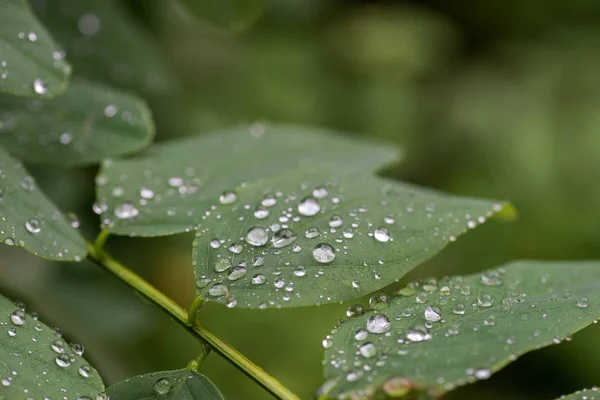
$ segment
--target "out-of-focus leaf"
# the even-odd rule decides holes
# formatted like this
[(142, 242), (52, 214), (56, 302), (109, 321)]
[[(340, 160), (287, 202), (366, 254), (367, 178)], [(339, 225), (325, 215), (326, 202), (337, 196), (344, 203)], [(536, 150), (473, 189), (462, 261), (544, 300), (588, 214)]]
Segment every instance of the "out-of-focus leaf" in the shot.
[(95, 84), (74, 80), (62, 96), (52, 100), (26, 100), (8, 96), (0, 96), (0, 143), (12, 153), (22, 159), (33, 162), (41, 162), (66, 165), (81, 165), (98, 162), (104, 158), (134, 152), (148, 145), (155, 133), (150, 111), (142, 99)]
[(51, 37), (33, 14), (26, 0), (1, 0), (0, 5), (0, 92), (29, 97), (41, 97), (48, 98), (53, 97), (63, 92), (67, 85), (71, 70), (70, 66), (64, 59), (64, 53), (59, 50)]
[(498, 202), (456, 197), (394, 181), (361, 174), (338, 175), (326, 170), (300, 168), (269, 179), (237, 188), (235, 201), (230, 204), (221, 204), (215, 200), (197, 232), (194, 243), (194, 262), (198, 288), (197, 293), (200, 297), (242, 307), (257, 308), (305, 306), (336, 302), (359, 297), (381, 288), (399, 279), (413, 268), (434, 255), (461, 234), (484, 222), (496, 212), (511, 213), (511, 208)]
[(107, 393), (111, 400), (161, 400), (165, 399), (172, 400), (222, 400), (223, 397), (217, 388), (213, 383), (204, 376), (194, 371), (184, 369), (172, 371), (157, 372), (135, 377), (114, 385), (108, 388)]
[(267, 0), (181, 0), (196, 16), (222, 30), (236, 33), (244, 30), (257, 21), (265, 11), (267, 4)]
[(83, 346), (79, 344), (68, 345), (55, 331), (39, 321), (36, 316), (26, 314), (23, 305), (16, 305), (0, 295), (0, 398), (11, 399), (33, 398), (46, 399), (92, 399), (104, 391), (104, 385), (96, 370), (89, 366), (83, 356)]
[(102, 213), (103, 227), (112, 233), (134, 236), (158, 236), (190, 231), (203, 221), (206, 212), (223, 196), (230, 198), (228, 192), (245, 183), (268, 178), (299, 166), (323, 163), (346, 173), (354, 171), (372, 171), (395, 160), (398, 156), (395, 149), (329, 134), (324, 130), (283, 125), (267, 125), (258, 124), (248, 127), (241, 127), (156, 145), (130, 159), (117, 160), (104, 162), (97, 178), (97, 198), (96, 211)]
[(71, 261), (80, 261), (86, 256), (87, 246), (84, 239), (56, 207), (37, 187), (35, 182), (19, 162), (15, 161), (4, 149), (0, 147), (0, 216), (0, 240), (7, 245), (17, 245), (40, 257), (54, 260)]
[(134, 90), (138, 93), (146, 95), (158, 95), (170, 90), (172, 77), (165, 65), (164, 58), (159, 52), (156, 45), (145, 31), (127, 12), (119, 1), (111, 0), (54, 0), (33, 3), (35, 12), (57, 41), (65, 47), (69, 59), (78, 74), (95, 80), (109, 82), (113, 85)]
[(370, 301), (374, 309), (364, 312), (364, 308), (356, 305), (348, 309), (349, 319), (339, 324), (323, 342), (326, 352), (324, 361), (326, 382), (322, 388), (323, 397), (336, 397), (355, 393), (369, 399), (377, 393), (397, 394), (416, 389), (438, 394), (475, 381), (488, 378), (496, 371), (526, 352), (560, 342), (600, 317), (600, 262), (556, 262), (522, 261), (470, 276), (427, 280), (407, 286), (394, 295), (389, 303), (376, 296)]
[(556, 400), (600, 400), (600, 393), (597, 387), (593, 387), (592, 389), (578, 391), (569, 395), (563, 395)]

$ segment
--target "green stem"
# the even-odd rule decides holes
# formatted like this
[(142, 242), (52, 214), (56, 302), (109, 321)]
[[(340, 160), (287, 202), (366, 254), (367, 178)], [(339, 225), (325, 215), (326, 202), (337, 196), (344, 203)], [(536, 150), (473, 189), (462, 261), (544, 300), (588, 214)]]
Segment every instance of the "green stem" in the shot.
[(105, 230), (102, 230), (98, 235), (97, 237), (94, 245), (96, 249), (101, 250), (103, 249), (105, 244), (107, 240), (111, 233)]
[(201, 297), (196, 297), (192, 303), (188, 311), (188, 319), (187, 324), (190, 326), (194, 326), (196, 322), (196, 317), (199, 310), (203, 307), (204, 303), (204, 299), (200, 298)]
[(240, 353), (195, 320), (193, 326), (188, 326), (188, 316), (186, 311), (176, 303), (138, 275), (121, 264), (100, 248), (88, 242), (88, 250), (90, 259), (128, 285), (167, 313), (203, 343), (208, 344), (215, 352), (219, 354), (277, 398), (283, 400), (300, 400), (297, 396), (275, 379), (253, 363)]

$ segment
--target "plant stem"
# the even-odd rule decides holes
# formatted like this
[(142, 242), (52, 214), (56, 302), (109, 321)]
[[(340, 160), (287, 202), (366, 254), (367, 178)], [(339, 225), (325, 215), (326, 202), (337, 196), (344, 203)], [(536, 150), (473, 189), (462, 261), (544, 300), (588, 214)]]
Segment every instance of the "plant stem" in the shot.
[(202, 342), (208, 344), (215, 352), (219, 354), (277, 398), (283, 400), (299, 400), (299, 398), (274, 378), (257, 366), (228, 344), (220, 339), (206, 328), (196, 321), (192, 326), (188, 325), (188, 313), (176, 303), (138, 275), (121, 264), (100, 248), (88, 243), (89, 256), (91, 260), (115, 276), (163, 310)]

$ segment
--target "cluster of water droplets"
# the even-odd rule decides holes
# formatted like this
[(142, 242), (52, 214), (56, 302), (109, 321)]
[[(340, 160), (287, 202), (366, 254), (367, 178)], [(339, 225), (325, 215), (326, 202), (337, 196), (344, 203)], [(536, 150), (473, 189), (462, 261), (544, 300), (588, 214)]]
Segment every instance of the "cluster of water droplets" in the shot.
[[(430, 279), (410, 284), (399, 290), (391, 300), (386, 294), (376, 293), (369, 300), (369, 312), (361, 305), (350, 305), (346, 314), (348, 319), (339, 323), (322, 342), (327, 351), (325, 361), (329, 376), (344, 376), (343, 381), (377, 382), (384, 386), (387, 377), (403, 376), (415, 381), (429, 382), (451, 390), (456, 386), (490, 377), (494, 367), (506, 360), (514, 360), (525, 351), (571, 338), (566, 332), (569, 328), (560, 328), (560, 316), (552, 317), (553, 311), (560, 310), (551, 303), (562, 302), (571, 308), (586, 309), (590, 303), (586, 297), (577, 297), (567, 291), (552, 291), (550, 276), (540, 276), (540, 284), (546, 287), (536, 289), (535, 298), (523, 290), (524, 284), (519, 275), (509, 279), (504, 267), (469, 277), (455, 277), (438, 280)], [(456, 348), (464, 349), (457, 354)], [(582, 314), (581, 318), (591, 318)]]
[[(61, 393), (61, 399), (68, 400), (109, 400), (105, 393), (99, 393), (92, 396), (82, 396), (68, 393), (74, 391), (89, 390), (89, 386), (83, 382), (80, 387), (73, 387), (73, 379), (88, 380), (95, 376), (95, 371), (82, 358), (84, 351), (83, 345), (79, 343), (67, 343), (63, 337), (60, 328), (51, 329), (39, 322), (36, 313), (26, 313), (25, 306), (21, 303), (15, 303), (13, 311), (7, 312), (6, 317), (0, 320), (0, 334), (4, 331), (9, 342), (8, 346), (0, 349), (2, 360), (0, 364), (0, 392), (9, 390), (29, 398), (35, 398), (48, 392)], [(32, 368), (37, 374), (36, 380), (32, 382), (31, 373)], [(1, 298), (2, 305), (10, 305), (9, 301)], [(53, 394), (43, 398), (54, 398)], [(26, 365), (27, 371), (20, 371)], [(38, 371), (38, 367), (44, 369)], [(61, 381), (65, 382), (63, 387)]]

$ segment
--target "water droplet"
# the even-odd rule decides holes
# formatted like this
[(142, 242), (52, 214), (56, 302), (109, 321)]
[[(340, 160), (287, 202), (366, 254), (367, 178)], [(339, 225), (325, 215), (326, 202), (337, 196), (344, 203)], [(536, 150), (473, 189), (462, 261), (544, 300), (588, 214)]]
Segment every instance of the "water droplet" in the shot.
[(393, 216), (391, 214), (390, 216), (386, 216), (384, 219), (384, 222), (387, 224), (394, 224), (395, 222), (395, 220)]
[(13, 246), (15, 244), (14, 239), (13, 239), (9, 237), (10, 238), (5, 238), (3, 242), (5, 242), (3, 243), (9, 246)]
[(367, 339), (368, 335), (368, 331), (364, 329), (360, 328), (361, 329), (356, 330), (354, 334), (354, 339), (358, 341), (362, 341)]
[(38, 78), (34, 80), (33, 87), (34, 91), (38, 94), (45, 94), (47, 91), (47, 84), (42, 80)]
[(216, 238), (210, 241), (210, 244), (211, 248), (216, 249), (220, 248), (221, 244), (221, 243), (218, 238), (217, 240)]
[(459, 303), (457, 304), (456, 304), (452, 311), (454, 314), (461, 315), (465, 314), (466, 308), (464, 304), (460, 303)]
[(236, 267), (230, 271), (228, 275), (228, 279), (233, 281), (238, 280), (247, 274), (247, 269), (243, 267)]
[(261, 285), (265, 283), (266, 281), (266, 277), (262, 274), (257, 274), (253, 276), (251, 280), (253, 284), (257, 285)]
[(262, 206), (260, 206), (256, 208), (254, 212), (254, 217), (258, 219), (263, 219), (269, 216), (270, 212), (267, 207)]
[(367, 358), (371, 358), (375, 356), (377, 353), (377, 349), (373, 343), (371, 342), (367, 342), (360, 346), (359, 351), (363, 357)]
[(582, 308), (587, 308), (589, 304), (588, 303), (588, 299), (584, 297), (583, 297), (579, 299), (577, 303), (577, 307)]
[(252, 227), (248, 232), (246, 236), (246, 242), (253, 246), (263, 246), (269, 241), (269, 236), (266, 230), (260, 227)]
[(76, 355), (82, 356), (85, 350), (83, 345), (75, 342), (71, 344), (71, 348)]
[(59, 339), (57, 339), (51, 343), (51, 349), (56, 353), (63, 353), (65, 349), (65, 344), (63, 340)]
[(216, 272), (223, 272), (227, 270), (232, 267), (231, 261), (227, 258), (221, 258), (215, 263), (215, 267), (214, 268)]
[(236, 192), (228, 190), (230, 191), (225, 191), (220, 195), (219, 200), (221, 204), (230, 204), (234, 203), (237, 199), (237, 197)]
[(343, 221), (341, 217), (337, 215), (335, 215), (331, 217), (328, 223), (330, 227), (335, 228), (339, 227), (343, 225)]
[(221, 296), (226, 294), (228, 290), (227, 289), (225, 285), (220, 284), (216, 284), (211, 287), (210, 287), (208, 291), (209, 295), (214, 296)]
[(264, 257), (258, 256), (256, 256), (252, 258), (252, 265), (255, 267), (259, 267), (263, 265), (264, 265), (265, 260)]
[(366, 324), (366, 328), (370, 333), (381, 334), (387, 332), (391, 329), (391, 324), (389, 319), (386, 315), (382, 314), (375, 314), (368, 319)]
[(486, 272), (481, 275), (481, 280), (484, 285), (489, 286), (498, 286), (502, 284), (502, 277), (501, 273), (497, 270), (491, 270)]
[(429, 340), (433, 337), (432, 336), (427, 330), (424, 326), (417, 326), (413, 329), (411, 329), (407, 330), (406, 335), (407, 340), (411, 341), (412, 342), (420, 342)]
[(474, 376), (478, 379), (482, 380), (484, 379), (488, 379), (491, 375), (491, 371), (487, 369), (479, 369), (475, 371)]
[(78, 370), (79, 375), (85, 378), (87, 378), (91, 376), (92, 372), (92, 370), (90, 366), (88, 365), (82, 365)]
[(305, 237), (309, 239), (315, 238), (319, 236), (320, 234), (320, 233), (319, 229), (315, 227), (310, 227), (305, 233)]
[(374, 309), (377, 310), (381, 310), (387, 308), (389, 305), (389, 298), (386, 294), (382, 293), (374, 293), (369, 299), (369, 306)]
[(328, 338), (327, 338), (322, 341), (322, 345), (325, 349), (330, 348), (333, 344), (332, 340)]
[(363, 306), (359, 304), (355, 304), (349, 306), (346, 312), (346, 314), (348, 318), (352, 318), (360, 316), (364, 314), (365, 310)]
[(56, 357), (55, 361), (58, 366), (65, 368), (71, 365), (71, 360), (70, 355), (62, 353), (64, 354), (60, 354)]
[(28, 232), (35, 234), (40, 232), (41, 230), (40, 222), (37, 218), (33, 218), (25, 222), (25, 227)]
[(478, 298), (478, 304), (483, 307), (489, 307), (493, 304), (493, 300), (491, 296), (488, 294), (484, 294)]
[(319, 186), (314, 189), (312, 193), (315, 198), (318, 199), (326, 198), (329, 194), (327, 188), (323, 186)]
[(307, 272), (306, 268), (304, 266), (300, 265), (294, 271), (294, 275), (298, 277), (302, 277), (306, 276)]
[(122, 219), (132, 219), (139, 215), (139, 210), (130, 202), (126, 202), (122, 204), (115, 207), (114, 213), (117, 218)]
[(317, 262), (322, 263), (329, 263), (333, 261), (336, 257), (335, 251), (330, 244), (324, 243), (320, 243), (315, 246), (312, 251), (313, 257)]
[(281, 229), (274, 233), (272, 240), (273, 247), (278, 248), (282, 248), (287, 246), (293, 243), (297, 239), (297, 235), (294, 234), (291, 230), (287, 229)]
[(151, 189), (144, 187), (143, 186), (140, 190), (140, 196), (145, 199), (152, 199), (155, 195), (154, 191), (151, 190)]
[(154, 390), (157, 394), (162, 395), (164, 395), (168, 393), (171, 388), (172, 384), (169, 379), (165, 378), (158, 379), (154, 386)]
[(229, 246), (229, 251), (235, 254), (239, 254), (243, 252), (244, 248), (244, 245), (241, 243), (233, 243), (233, 244)]
[(276, 198), (272, 195), (266, 195), (261, 202), (261, 205), (265, 207), (271, 207), (275, 205), (277, 201)]
[(112, 104), (110, 104), (106, 106), (104, 110), (104, 114), (107, 118), (111, 118), (115, 116), (117, 112), (117, 108), (116, 105)]
[(17, 336), (17, 332), (15, 328), (9, 328), (7, 332), (10, 337), (14, 337)]
[(374, 230), (374, 238), (378, 241), (384, 243), (384, 242), (388, 242), (391, 238), (389, 229), (385, 227), (380, 227)]
[(313, 216), (317, 214), (320, 210), (320, 206), (317, 200), (311, 197), (305, 197), (298, 205), (298, 211), (301, 215), (308, 216)]
[(20, 309), (18, 309), (13, 312), (10, 317), (11, 320), (14, 325), (20, 326), (24, 324), (26, 319), (26, 315), (24, 311)]
[(436, 307), (431, 306), (427, 306), (424, 311), (424, 317), (427, 321), (432, 322), (437, 322), (441, 320), (442, 319), (442, 315), (440, 309)]

